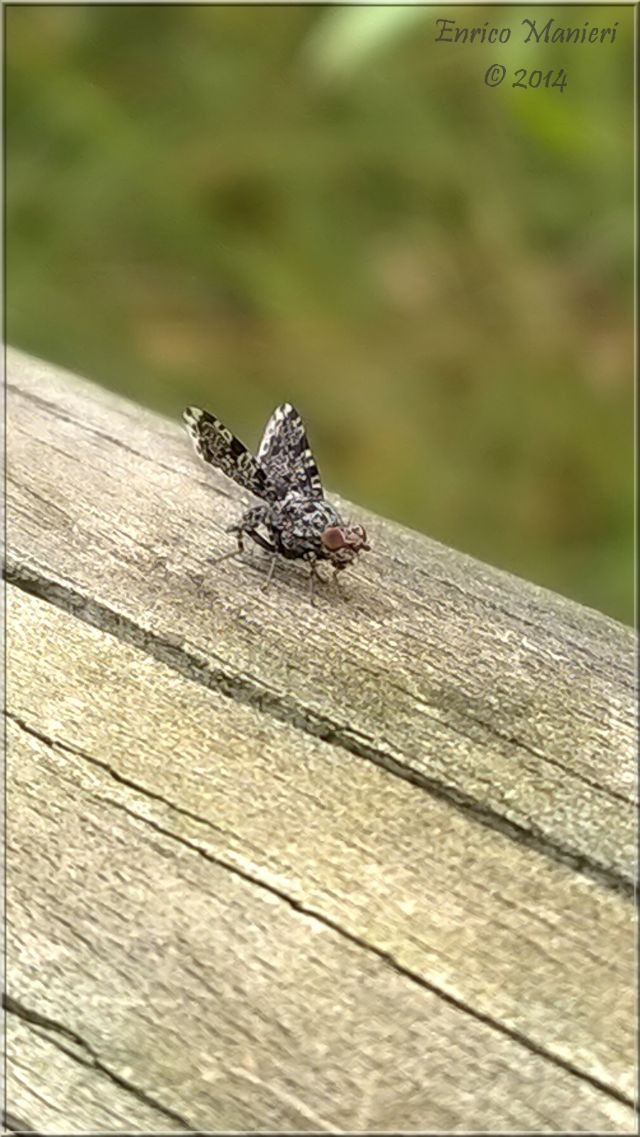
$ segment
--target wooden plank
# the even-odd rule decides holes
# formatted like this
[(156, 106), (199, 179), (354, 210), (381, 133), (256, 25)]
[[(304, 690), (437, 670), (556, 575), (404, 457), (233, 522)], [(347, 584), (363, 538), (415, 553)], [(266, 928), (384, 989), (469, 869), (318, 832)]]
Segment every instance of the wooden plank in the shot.
[[(9, 352), (9, 518), (11, 762), (9, 1011), (27, 1037), (26, 1079), (9, 1115), (21, 1119), (27, 1089), (32, 1121), (100, 1129), (101, 1109), (131, 1106), (131, 1126), (145, 1125), (144, 1108), (168, 1118), (168, 1129), (492, 1129), (633, 1131), (633, 884), (635, 873), (635, 645), (632, 630), (357, 509), (376, 547), (345, 580), (343, 600), (328, 590), (309, 608), (304, 574), (288, 564), (265, 595), (260, 589), (260, 558), (210, 567), (207, 560), (242, 507), (236, 488), (197, 463), (179, 427), (43, 363)], [(65, 1056), (47, 1066), (34, 1048), (47, 1043)], [(84, 1065), (90, 1091), (73, 1095), (76, 1065)], [(35, 1104), (45, 1076), (48, 1106)]]
[[(23, 958), (23, 998), (57, 1006), (64, 1022), (78, 1017), (101, 1063), (169, 1112), (183, 1114), (192, 1127), (207, 1130), (331, 1131), (343, 1129), (491, 1129), (564, 1130), (558, 1119), (571, 1118), (572, 1128), (633, 1132), (633, 1110), (460, 1013), (322, 925), (310, 924), (307, 918), (183, 847), (113, 805), (96, 775), (84, 780), (78, 767), (54, 775), (43, 743), (12, 744), (26, 777), (44, 791), (24, 804), (32, 839), (17, 851), (27, 868), (21, 884), (28, 889), (30, 927), (12, 938), (9, 949)], [(60, 1112), (70, 1088), (47, 1079), (46, 1092)], [(96, 1124), (90, 1112), (81, 1129)]]
[(8, 1128), (15, 1132), (34, 1131), (24, 1118), (37, 1118), (37, 1132), (43, 1134), (60, 1134), (85, 1131), (157, 1133), (176, 1128), (178, 1119), (146, 1103), (133, 1088), (127, 1088), (123, 1080), (100, 1068), (94, 1056), (63, 1032), (44, 1025), (27, 1023), (15, 1010), (7, 1016), (7, 1053), (10, 1057), (7, 1082), (7, 1099), (11, 1105), (7, 1118)]
[(307, 605), (305, 576), (292, 565), (281, 570), (268, 593), (259, 591), (260, 576), (237, 560), (209, 567), (207, 555), (228, 545), (223, 529), (239, 515), (239, 494), (224, 478), (199, 466), (180, 427), (43, 363), (9, 352), (10, 578), (136, 644), (200, 681), (289, 722), (454, 803), (466, 814), (630, 895), (635, 873), (635, 771), (636, 721), (634, 639), (631, 629), (355, 508), (352, 515), (368, 527), (375, 550), (345, 579), (342, 602), (328, 589), (316, 610)]
[[(483, 825), (451, 805), (339, 748), (181, 676), (175, 669), (45, 602), (10, 588), (9, 712), (15, 729), (9, 769), (10, 991), (16, 999), (81, 1036), (106, 1067), (194, 1127), (296, 1129), (589, 1130), (633, 1132), (633, 1060), (633, 906), (623, 895)], [(64, 1103), (70, 1089), (53, 1081), (47, 1092)]]

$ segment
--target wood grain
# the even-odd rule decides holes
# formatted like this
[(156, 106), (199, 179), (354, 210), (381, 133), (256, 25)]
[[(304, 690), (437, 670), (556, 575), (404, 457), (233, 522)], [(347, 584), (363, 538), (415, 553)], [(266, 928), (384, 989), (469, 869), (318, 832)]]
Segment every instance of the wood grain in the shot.
[(10, 352), (9, 452), (10, 796), (10, 1010), (40, 1048), (70, 1032), (95, 1085), (72, 1111), (73, 1056), (50, 1066), (49, 1112), (35, 1105), (47, 1068), (35, 1054), (29, 1096), (9, 1088), (13, 1113), (51, 1133), (57, 1124), (102, 1129), (102, 1112), (132, 1098), (128, 1128), (144, 1130), (156, 1110), (164, 1128), (496, 1131), (633, 1131), (634, 684), (633, 633), (612, 621), (354, 508), (373, 538), (375, 551), (345, 578), (342, 600), (327, 587), (315, 609), (308, 606), (304, 573), (286, 565), (265, 595), (254, 567), (234, 561), (212, 568), (206, 562), (240, 507), (235, 488), (197, 464), (179, 427), (42, 363)]
[(259, 588), (263, 566), (259, 551), (253, 559), (259, 573), (234, 560), (211, 568), (209, 554), (230, 547), (224, 528), (239, 515), (239, 495), (226, 479), (198, 463), (181, 428), (53, 369), (12, 353), (9, 358), (9, 466), (11, 559), (17, 571), (34, 576), (41, 590), (63, 589), (59, 600), (141, 643), (212, 684), (419, 783), (502, 827), (630, 890), (635, 865), (635, 681), (633, 632), (620, 624), (357, 509), (350, 511), (370, 529), (375, 552), (345, 579), (342, 603), (328, 587), (319, 608), (309, 608), (305, 572), (286, 564), (266, 595)]
[(8, 1085), (12, 1107), (7, 1119), (9, 1129), (14, 1132), (33, 1131), (24, 1118), (37, 1119), (39, 1133), (65, 1133), (86, 1131), (88, 1118), (96, 1132), (164, 1132), (169, 1124), (175, 1129), (178, 1119), (146, 1102), (122, 1080), (101, 1068), (99, 1061), (83, 1045), (47, 1022), (29, 1023), (14, 1010), (7, 1017), (7, 1050), (11, 1057)]
[[(245, 1131), (260, 1123), (270, 1130), (514, 1129), (556, 1130), (558, 1118), (570, 1118), (574, 1128), (633, 1128), (631, 1108), (559, 1061), (448, 995), (444, 976), (476, 971), (467, 988), (498, 1015), (502, 983), (554, 1032), (564, 1032), (564, 1051), (573, 1062), (589, 1044), (589, 1023), (571, 1008), (587, 998), (594, 1042), (604, 997), (616, 992), (605, 1044), (609, 1066), (623, 1069), (632, 1052), (632, 1008), (622, 999), (629, 968), (606, 966), (586, 937), (600, 926), (601, 952), (618, 939), (632, 956), (630, 921), (602, 932), (611, 905), (625, 904), (593, 882), (583, 881), (583, 898), (553, 887), (553, 875), (575, 876), (568, 868), (548, 865), (537, 853), (521, 851), (535, 862), (511, 895), (495, 903), (501, 857), (509, 840), (470, 823), (465, 846), (457, 812), (435, 802), (435, 819), (419, 815), (401, 849), (394, 849), (395, 826), (409, 820), (412, 789), (378, 770), (332, 755), (331, 748), (278, 723), (255, 724), (261, 715), (194, 686), (167, 667), (38, 600), (18, 596), (10, 601), (11, 628), (32, 635), (32, 651), (47, 674), (29, 708), (20, 678), (12, 674), (9, 816), (9, 987), (19, 1021), (31, 1007), (58, 1029), (49, 1033), (82, 1058), (100, 1056), (86, 1099), (65, 1115), (71, 1088), (67, 1073), (55, 1065), (43, 1076), (54, 1117), (100, 1119), (113, 1076), (135, 1087), (127, 1130), (137, 1122), (140, 1099), (156, 1104), (166, 1127)], [(363, 817), (363, 804), (375, 800), (392, 829), (381, 850)], [(17, 1072), (10, 1065), (9, 1100), (24, 1114), (25, 1050)], [(254, 768), (243, 773), (237, 740), (255, 738)], [(434, 888), (425, 832), (441, 844), (434, 868), (444, 880)], [(12, 643), (11, 657), (30, 670), (23, 637)], [(140, 730), (139, 691), (146, 693), (145, 724), (160, 743)], [(464, 867), (473, 862), (475, 885), (465, 890)], [(547, 983), (551, 999), (544, 1008), (536, 987)], [(574, 958), (583, 960), (582, 982), (571, 974)], [(573, 913), (552, 910), (563, 899), (573, 901)], [(585, 929), (582, 943), (569, 924), (568, 916)], [(350, 782), (354, 776), (353, 798), (341, 801)], [(520, 869), (517, 856), (503, 879)], [(553, 987), (565, 1006), (553, 1007)]]

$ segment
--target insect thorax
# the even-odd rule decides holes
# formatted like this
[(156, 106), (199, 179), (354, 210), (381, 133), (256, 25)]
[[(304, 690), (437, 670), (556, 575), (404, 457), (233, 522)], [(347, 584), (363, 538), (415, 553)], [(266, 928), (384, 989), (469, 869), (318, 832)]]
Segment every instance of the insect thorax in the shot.
[(244, 525), (247, 521), (261, 524), (267, 531), (277, 551), (289, 558), (297, 558), (311, 555), (323, 559), (328, 555), (322, 543), (321, 537), (327, 527), (342, 524), (340, 517), (332, 506), (326, 500), (319, 498), (309, 498), (293, 490), (280, 501), (250, 510), (242, 519)]

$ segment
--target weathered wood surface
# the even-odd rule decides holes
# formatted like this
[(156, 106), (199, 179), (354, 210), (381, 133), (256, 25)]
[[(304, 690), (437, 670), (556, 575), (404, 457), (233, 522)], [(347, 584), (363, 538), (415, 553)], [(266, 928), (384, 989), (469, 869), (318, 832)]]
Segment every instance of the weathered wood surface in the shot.
[(328, 587), (310, 608), (304, 571), (285, 565), (264, 594), (259, 573), (237, 560), (209, 566), (240, 506), (235, 487), (197, 462), (180, 427), (21, 353), (9, 352), (9, 731), (8, 866), (9, 1117), (41, 1132), (198, 1130), (633, 1131), (634, 1045), (635, 668), (633, 632), (606, 618), (354, 508), (376, 549), (344, 576), (342, 600)]

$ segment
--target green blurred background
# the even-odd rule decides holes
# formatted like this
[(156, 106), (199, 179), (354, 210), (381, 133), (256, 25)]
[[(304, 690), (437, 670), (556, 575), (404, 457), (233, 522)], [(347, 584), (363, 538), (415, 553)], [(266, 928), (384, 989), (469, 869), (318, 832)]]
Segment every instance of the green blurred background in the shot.
[[(7, 160), (7, 339), (176, 417), (187, 400), (209, 407), (251, 445), (276, 402), (290, 398), (303, 414), (328, 487), (442, 541), (631, 622), (633, 593), (633, 11), (630, 7), (430, 8), (79, 6), (5, 8)], [(519, 23), (526, 15), (564, 25), (619, 25), (615, 45), (523, 46)], [(567, 71), (566, 89), (488, 89), (482, 75), (492, 63)], [(444, 15), (466, 24), (493, 23), (514, 28), (508, 46), (436, 44), (434, 20)]]

